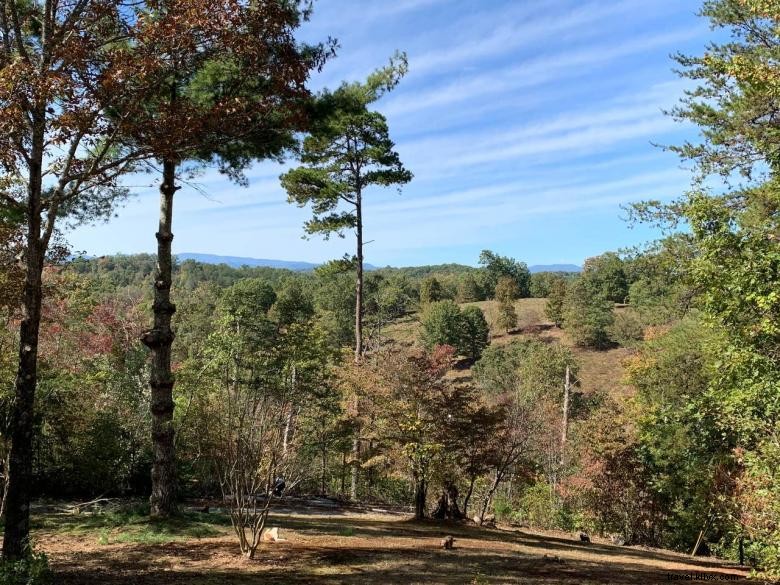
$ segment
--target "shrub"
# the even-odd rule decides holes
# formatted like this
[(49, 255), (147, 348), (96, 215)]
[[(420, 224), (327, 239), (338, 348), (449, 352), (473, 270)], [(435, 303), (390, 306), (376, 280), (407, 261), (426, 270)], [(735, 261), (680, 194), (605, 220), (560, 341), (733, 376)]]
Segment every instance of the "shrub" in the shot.
[(420, 304), (423, 306), (443, 300), (445, 295), (443, 288), (439, 280), (434, 277), (429, 277), (422, 281), (420, 292)]
[(422, 321), (421, 341), (426, 348), (431, 349), (438, 345), (448, 345), (454, 347), (460, 355), (473, 359), (478, 359), (489, 341), (489, 328), (481, 310), (475, 306), (466, 307), (463, 311), (453, 302), (448, 300), (432, 303), (424, 313)]
[(546, 304), (545, 311), (546, 315), (557, 327), (561, 327), (563, 323), (563, 311), (565, 299), (567, 291), (567, 286), (566, 281), (562, 278), (558, 278), (550, 282), (548, 299)]
[(477, 282), (475, 277), (471, 274), (466, 274), (458, 281), (457, 288), (457, 301), (463, 303), (483, 300), (483, 295)]
[(482, 311), (478, 306), (468, 306), (462, 312), (461, 316), (462, 320), (460, 345), (456, 346), (461, 353), (467, 357), (475, 360), (479, 358), (484, 350), (489, 344), (489, 327)]
[(583, 347), (590, 347), (600, 349), (610, 345), (610, 337), (608, 331), (614, 321), (613, 308), (613, 303), (606, 299), (603, 294), (592, 286), (585, 278), (581, 277), (571, 286), (567, 292), (563, 308), (563, 317), (564, 327), (576, 345)]
[(632, 309), (627, 309), (616, 314), (612, 325), (608, 327), (609, 338), (623, 347), (636, 347), (643, 338), (643, 327), (641, 319), (638, 313)]
[(49, 566), (47, 556), (43, 553), (37, 553), (31, 552), (27, 557), (13, 561), (4, 561), (0, 562), (0, 584), (5, 585), (48, 585), (53, 583), (53, 575)]

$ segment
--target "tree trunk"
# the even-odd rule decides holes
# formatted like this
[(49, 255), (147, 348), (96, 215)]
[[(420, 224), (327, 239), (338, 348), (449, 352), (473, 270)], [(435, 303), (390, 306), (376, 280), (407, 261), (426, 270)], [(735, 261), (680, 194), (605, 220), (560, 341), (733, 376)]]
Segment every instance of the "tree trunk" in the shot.
[(497, 471), (490, 489), (488, 491), (483, 502), (483, 505), (479, 517), (479, 521), (480, 525), (484, 522), (487, 511), (489, 506), (492, 501), (494, 495), (500, 483), (503, 478), (503, 474)]
[(357, 241), (356, 250), (357, 266), (356, 289), (355, 322), (355, 363), (359, 362), (363, 353), (363, 240), (362, 207), (361, 194), (359, 189), (356, 196), (356, 235)]
[(459, 520), (463, 519), (464, 515), (459, 508), (458, 503), (458, 490), (456, 485), (452, 482), (447, 482), (440, 496), (436, 509), (433, 513), (433, 517), (440, 520), (444, 519)]
[(11, 444), (9, 460), (7, 492), (5, 504), (5, 527), (3, 547), (3, 556), (7, 559), (18, 559), (26, 553), (29, 545), (30, 488), (32, 484), (32, 477), (34, 401), (37, 382), (37, 363), (39, 330), (41, 317), (43, 252), (40, 248), (39, 235), (39, 215), (35, 212), (29, 226), (26, 275), (24, 287), (23, 318), (20, 325), (19, 348), (19, 365), (15, 383), (15, 395), (12, 408), (10, 428)]
[(350, 497), (354, 502), (357, 498), (358, 471), (359, 453), (359, 440), (357, 437), (353, 439), (352, 456), (353, 458), (351, 468), (351, 474)]
[[(42, 275), (45, 253), (48, 242), (41, 239), (41, 211), (43, 144), (43, 129), (42, 124), (33, 134), (32, 154), (29, 166), (27, 213), (26, 258), (25, 280), (23, 290), (22, 318), (19, 332), (19, 361), (15, 385), (15, 390), (10, 419), (11, 446), (9, 456), (7, 492), (5, 504), (5, 523), (3, 547), (3, 558), (8, 559), (19, 559), (29, 550), (30, 488), (32, 484), (32, 471), (35, 393), (37, 384), (37, 364), (42, 295)], [(46, 115), (41, 112), (40, 120)]]
[[(356, 195), (356, 253), (357, 265), (356, 288), (355, 321), (355, 363), (359, 363), (363, 353), (363, 339), (362, 335), (363, 319), (363, 247), (362, 202), (360, 188)], [(350, 496), (353, 501), (357, 499), (358, 468), (357, 463), (359, 456), (359, 440), (357, 436), (353, 441), (353, 465), (351, 471), (351, 483)]]
[(327, 463), (327, 448), (323, 448), (321, 451), (321, 495), (326, 496), (326, 485)]
[(466, 494), (463, 505), (463, 516), (468, 518), (468, 508), (473, 491), (476, 480), (476, 476), (472, 476), (470, 480), (469, 487)]
[(346, 493), (346, 488), (345, 484), (346, 478), (346, 452), (342, 452), (342, 458), (341, 475), (340, 479), (341, 483), (340, 488), (341, 486), (340, 492), (342, 496)]
[(569, 408), (571, 387), (570, 380), (570, 369), (567, 365), (565, 375), (564, 394), (562, 410), (562, 421), (561, 442), (560, 465), (563, 467), (565, 463), (565, 451), (567, 439), (568, 429)]
[(425, 512), (427, 496), (427, 487), (425, 479), (415, 478), (415, 511), (414, 516), (415, 520), (421, 520), (425, 518)]
[(166, 159), (163, 163), (163, 181), (160, 187), (160, 211), (159, 228), (156, 236), (158, 244), (157, 259), (157, 271), (154, 286), (154, 328), (142, 334), (142, 341), (151, 351), (151, 377), (150, 375), (153, 455), (152, 474), (152, 491), (150, 499), (152, 517), (168, 517), (176, 510), (176, 489), (173, 414), (174, 409), (173, 396), (174, 377), (171, 371), (171, 348), (174, 336), (171, 326), (171, 319), (176, 307), (169, 301), (172, 278), (172, 209), (174, 193), (179, 189), (175, 185), (176, 161)]

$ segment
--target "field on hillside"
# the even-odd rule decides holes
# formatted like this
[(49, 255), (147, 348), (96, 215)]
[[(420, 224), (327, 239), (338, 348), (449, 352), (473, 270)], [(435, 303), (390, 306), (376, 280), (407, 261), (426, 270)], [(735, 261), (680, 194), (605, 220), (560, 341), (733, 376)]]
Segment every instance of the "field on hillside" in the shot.
[[(515, 307), (518, 317), (518, 328), (509, 334), (496, 328), (498, 310), (496, 301), (485, 301), (464, 304), (461, 306), (476, 305), (482, 310), (490, 327), (491, 345), (504, 345), (520, 339), (535, 339), (552, 343), (560, 343), (571, 347), (579, 365), (579, 385), (582, 393), (589, 394), (603, 391), (621, 393), (629, 390), (623, 383), (623, 362), (632, 352), (624, 348), (597, 350), (575, 347), (564, 331), (554, 326), (545, 316), (546, 299), (532, 298), (515, 300)], [(413, 313), (386, 328), (385, 333), (398, 342), (409, 344), (417, 343), (420, 329), (420, 313)], [(468, 370), (455, 371), (455, 377), (465, 379), (468, 375)]]
[[(57, 585), (176, 585), (321, 584), (325, 585), (390, 584), (421, 584), (636, 585), (660, 583), (697, 576), (709, 580), (744, 580), (748, 571), (716, 561), (693, 559), (685, 555), (635, 547), (618, 547), (602, 542), (583, 544), (572, 534), (523, 530), (506, 527), (491, 529), (472, 526), (414, 522), (401, 513), (310, 508), (290, 509), (272, 515), (271, 526), (279, 526), (284, 542), (262, 544), (255, 561), (244, 560), (240, 555), (227, 518), (221, 513), (200, 514), (194, 511), (175, 523), (151, 524), (141, 516), (99, 513), (72, 515), (61, 506), (50, 506), (36, 512), (34, 537), (39, 549), (47, 553), (55, 573)], [(455, 536), (455, 550), (443, 550), (439, 544), (443, 535)]]

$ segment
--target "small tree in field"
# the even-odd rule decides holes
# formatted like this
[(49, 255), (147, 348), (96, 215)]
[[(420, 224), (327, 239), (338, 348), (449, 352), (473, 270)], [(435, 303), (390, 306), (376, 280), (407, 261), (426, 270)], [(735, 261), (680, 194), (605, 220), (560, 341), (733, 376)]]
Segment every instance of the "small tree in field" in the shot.
[(463, 309), (461, 313), (461, 332), (460, 336), (459, 349), (463, 355), (473, 360), (478, 360), (483, 351), (489, 344), (489, 326), (482, 311), (479, 307), (472, 305)]
[(421, 282), (420, 293), (420, 304), (423, 306), (440, 301), (444, 299), (444, 292), (441, 284), (437, 278), (433, 277), (428, 277)]
[(327, 346), (324, 334), (310, 321), (289, 322), (287, 318), (275, 321), (268, 317), (282, 317), (272, 309), (276, 298), (270, 286), (258, 279), (244, 279), (226, 290), (219, 302), (217, 330), (209, 337), (207, 345), (207, 363), (199, 375), (199, 386), (205, 388), (206, 411), (211, 420), (202, 440), (214, 466), (224, 498), (229, 502), (231, 519), (243, 555), (253, 559), (274, 498), (282, 495), (278, 478), (283, 478), (288, 490), (301, 479), (303, 472), (300, 455), (303, 438), (296, 430), (298, 418), (320, 414), (317, 394), (328, 388), (327, 376), (331, 352)]
[(283, 477), (288, 483), (294, 475), (294, 458), (284, 452), (284, 424), (286, 413), (285, 403), (268, 394), (252, 392), (242, 389), (237, 391), (226, 391), (215, 406), (215, 425), (218, 430), (214, 460), (223, 497), (229, 502), (231, 523), (238, 538), (241, 554), (250, 559), (254, 558), (275, 496), (280, 495), (277, 489), (277, 477)]
[(562, 278), (558, 277), (553, 280), (550, 285), (550, 290), (545, 309), (546, 316), (558, 327), (563, 326), (563, 314), (564, 302), (566, 297), (567, 287), (566, 281)]
[(563, 308), (564, 328), (576, 345), (584, 347), (603, 348), (610, 344), (610, 337), (609, 330), (614, 321), (613, 308), (614, 304), (605, 297), (602, 292), (593, 286), (585, 277), (581, 277), (568, 288)]
[(495, 298), (498, 303), (498, 326), (503, 329), (508, 333), (512, 329), (517, 327), (518, 319), (514, 304), (515, 299), (518, 297), (520, 292), (515, 280), (508, 277), (500, 277), (495, 288)]
[(450, 346), (456, 349), (458, 354), (473, 360), (477, 360), (489, 342), (489, 327), (480, 308), (473, 306), (467, 307), (463, 310), (451, 300), (432, 303), (426, 310), (422, 318), (421, 340), (423, 345), (430, 350), (437, 346)]

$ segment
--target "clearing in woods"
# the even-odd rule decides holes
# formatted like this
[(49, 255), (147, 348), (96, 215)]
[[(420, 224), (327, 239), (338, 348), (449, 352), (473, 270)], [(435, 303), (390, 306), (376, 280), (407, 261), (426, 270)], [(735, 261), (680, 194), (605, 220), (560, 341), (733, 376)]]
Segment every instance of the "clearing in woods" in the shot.
[[(37, 548), (48, 555), (59, 585), (183, 585), (416, 584), (638, 585), (681, 581), (743, 581), (748, 575), (748, 570), (714, 559), (703, 559), (663, 550), (615, 546), (600, 538), (584, 545), (575, 534), (500, 526), (496, 529), (411, 521), (409, 514), (306, 505), (273, 513), (268, 526), (279, 526), (283, 542), (262, 544), (255, 561), (243, 560), (226, 514), (189, 512), (181, 519), (165, 523), (150, 523), (145, 515), (120, 512), (67, 513), (67, 506), (51, 506), (38, 510), (34, 535)], [(495, 330), (495, 302), (478, 302), (491, 326), (493, 344), (504, 344), (527, 337), (571, 345), (563, 332), (545, 321), (544, 299), (517, 300), (518, 329), (509, 336)], [(626, 391), (622, 384), (623, 360), (630, 352), (621, 348), (599, 351), (572, 348), (580, 365), (581, 389), (585, 393)], [(414, 343), (419, 327), (418, 315), (411, 315), (385, 330), (400, 343)], [(455, 537), (455, 548), (448, 552), (439, 546), (446, 534)], [(468, 379), (470, 368), (453, 372), (453, 377)]]
[[(580, 543), (577, 535), (502, 527), (492, 529), (469, 526), (410, 521), (407, 514), (327, 508), (302, 507), (273, 514), (270, 525), (279, 527), (284, 542), (262, 544), (255, 561), (243, 560), (226, 516), (219, 513), (189, 513), (181, 520), (163, 525), (151, 524), (140, 516), (97, 513), (68, 514), (62, 506), (37, 511), (34, 535), (37, 548), (49, 555), (57, 585), (272, 585), (321, 584), (325, 585), (390, 584), (415, 584), (642, 585), (683, 580), (692, 576), (709, 581), (744, 581), (749, 571), (712, 559), (695, 559), (669, 551), (614, 546), (596, 538), (591, 544)], [(455, 536), (455, 549), (447, 551), (439, 547), (443, 535)]]

